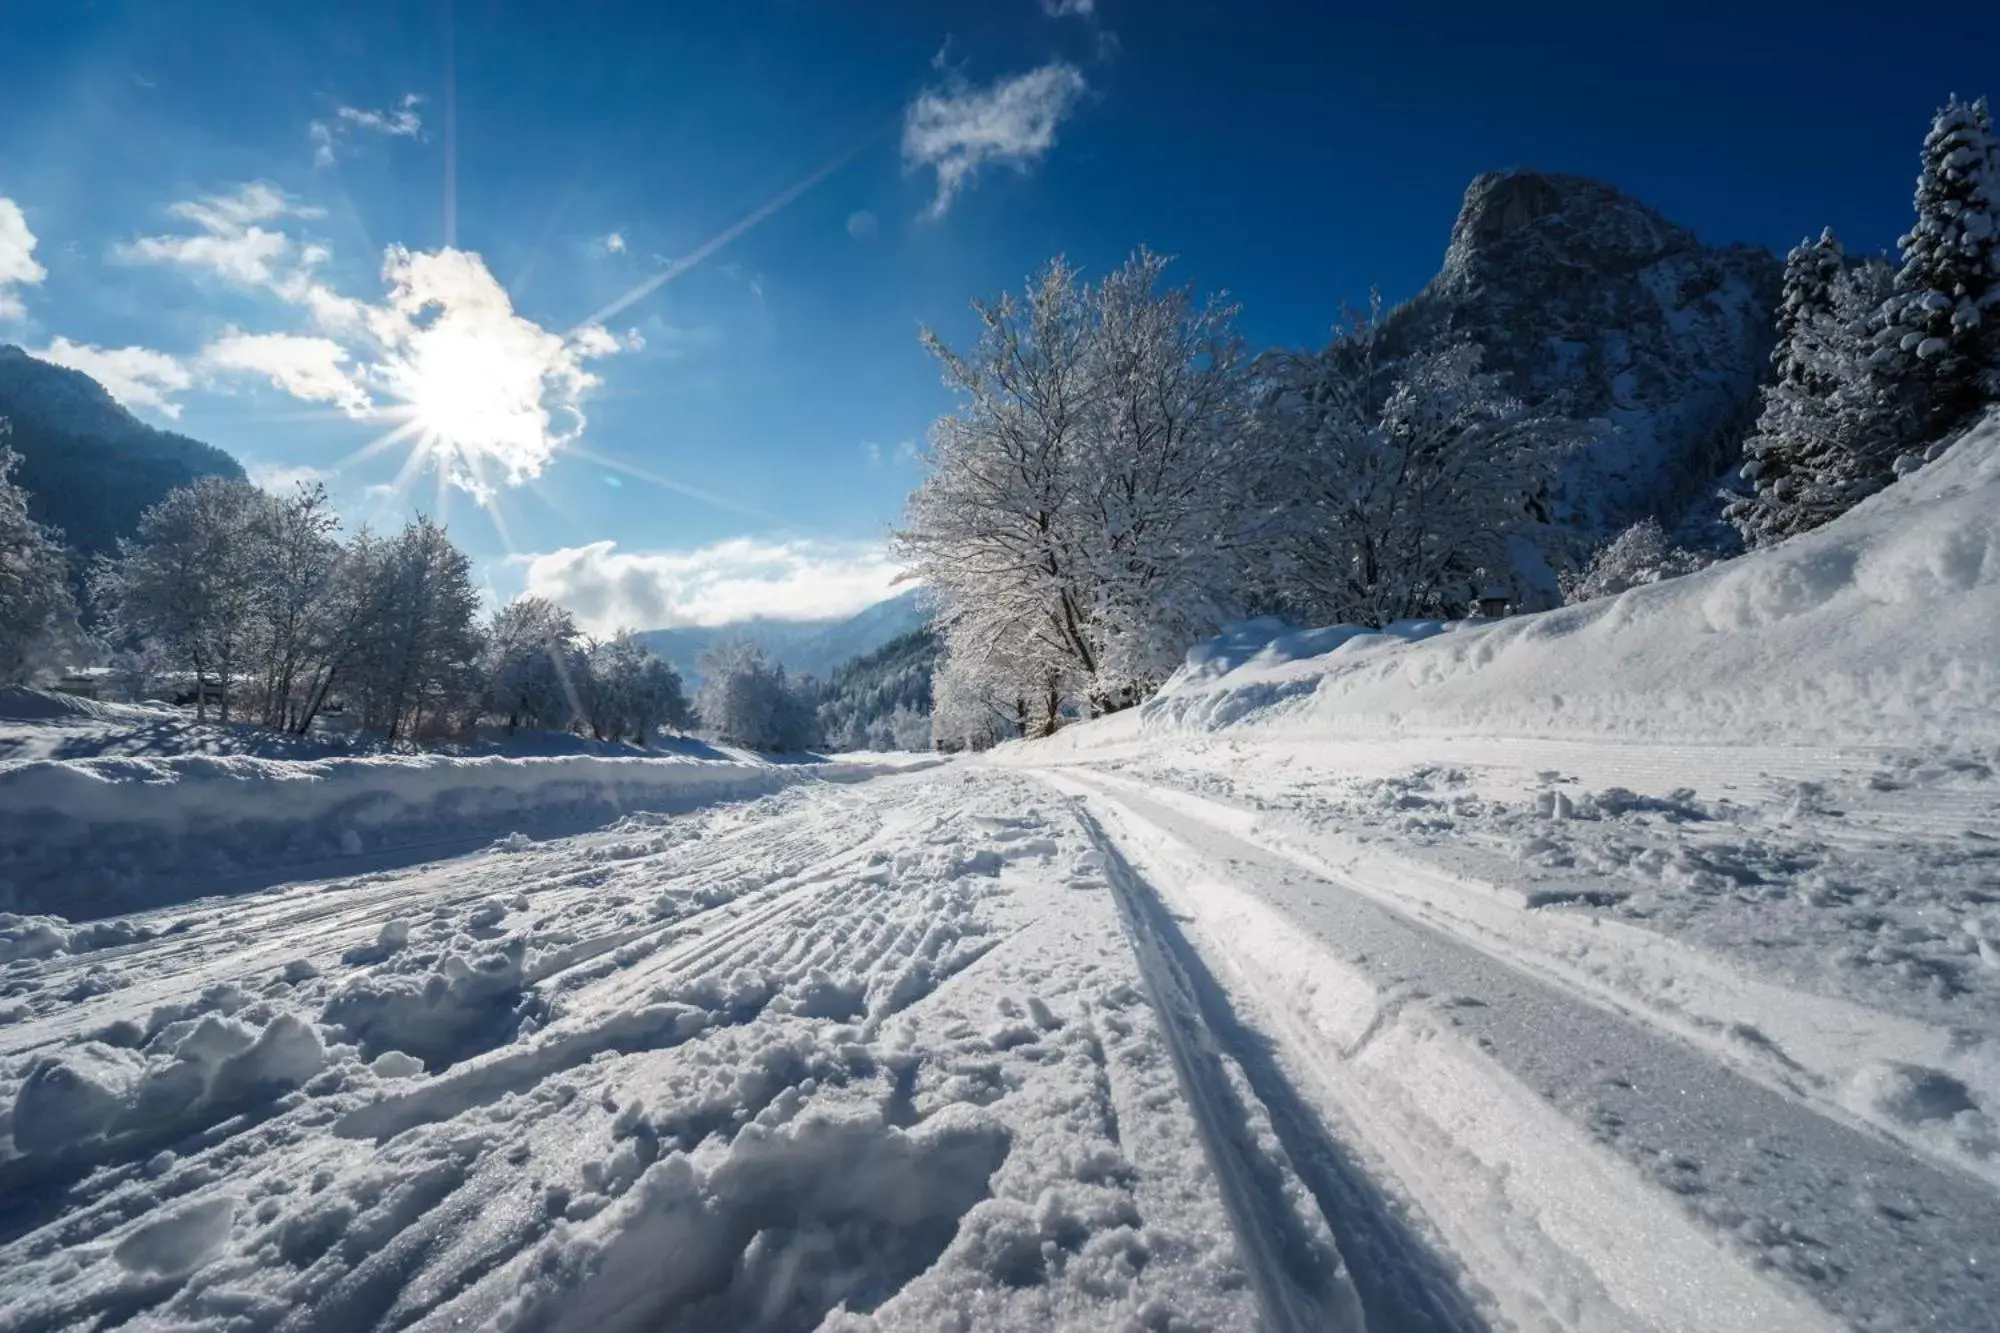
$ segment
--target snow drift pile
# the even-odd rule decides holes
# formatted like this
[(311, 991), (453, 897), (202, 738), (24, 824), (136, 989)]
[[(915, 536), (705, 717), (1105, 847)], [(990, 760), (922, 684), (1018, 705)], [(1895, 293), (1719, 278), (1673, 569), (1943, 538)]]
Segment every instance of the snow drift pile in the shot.
[(565, 756), (558, 758), (395, 756), (293, 761), (234, 756), (25, 761), (0, 765), (0, 906), (57, 912), (73, 920), (130, 910), (185, 894), (190, 881), (205, 877), (199, 893), (249, 886), (214, 882), (228, 877), (271, 877), (273, 871), (327, 858), (433, 847), (435, 855), (468, 848), (519, 828), (564, 829), (638, 809), (662, 811), (762, 794), (801, 780), (871, 777), (878, 769), (850, 763), (773, 763), (745, 753), (714, 758)]
[(1068, 743), (1086, 749), (1145, 732), (1207, 730), (1236, 725), (1340, 735), (1469, 733), (1813, 744), (2000, 743), (2000, 664), (1992, 650), (2000, 612), (2000, 417), (1988, 417), (1932, 464), (1816, 532), (1698, 573), (1586, 604), (1495, 622), (1410, 622), (1377, 634), (1347, 627), (1284, 635), (1274, 622), (1253, 622), (1190, 654), (1189, 663), (1133, 718), (1075, 730)]

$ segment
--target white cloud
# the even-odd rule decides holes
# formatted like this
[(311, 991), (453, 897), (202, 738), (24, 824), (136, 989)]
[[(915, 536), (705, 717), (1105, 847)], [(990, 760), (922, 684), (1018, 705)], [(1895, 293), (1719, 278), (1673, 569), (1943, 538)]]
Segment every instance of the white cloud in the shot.
[(883, 464), (884, 454), (880, 444), (874, 441), (863, 441), (862, 450), (870, 468), (878, 468)]
[(0, 195), (0, 320), (20, 319), (25, 316), (25, 309), (13, 287), (40, 284), (46, 276), (46, 269), (32, 257), (38, 240), (28, 226), (24, 213), (12, 199)]
[(322, 215), (270, 186), (258, 184), (229, 195), (176, 204), (167, 211), (200, 227), (199, 234), (143, 238), (119, 251), (127, 260), (167, 262), (221, 275), (244, 286), (262, 289), (307, 315), (316, 332), (248, 332), (232, 328), (203, 351), (199, 365), (208, 374), (258, 374), (301, 401), (334, 404), (354, 417), (384, 413), (399, 423), (395, 429), (457, 486), (484, 497), (495, 484), (519, 484), (538, 476), (557, 450), (578, 437), (585, 424), (581, 398), (600, 383), (585, 362), (643, 348), (647, 339), (635, 328), (619, 334), (592, 322), (563, 335), (515, 312), (510, 297), (477, 253), (450, 248), (418, 253), (396, 244), (385, 249), (381, 277), (387, 293), (379, 302), (344, 294), (319, 279), (317, 269), (332, 257), (327, 247), (258, 224)]
[(350, 369), (351, 353), (329, 338), (277, 333), (248, 334), (233, 329), (207, 347), (200, 356), (204, 367), (214, 372), (264, 375), (274, 386), (303, 401), (332, 403), (356, 418), (372, 414), (372, 403), (366, 390)]
[(846, 221), (846, 231), (851, 238), (857, 240), (869, 240), (876, 236), (879, 230), (879, 223), (874, 213), (865, 210), (852, 213)]
[(937, 192), (927, 216), (940, 218), (983, 163), (999, 162), (1024, 170), (1054, 147), (1057, 128), (1088, 88), (1082, 74), (1068, 62), (1057, 61), (983, 89), (973, 88), (955, 76), (942, 88), (925, 89), (905, 111), (902, 150), (906, 166), (935, 168)]
[[(277, 286), (279, 279), (274, 265), (298, 253), (290, 237), (257, 224), (287, 217), (312, 218), (323, 216), (323, 210), (304, 206), (269, 184), (252, 183), (235, 194), (176, 203), (167, 210), (172, 215), (195, 223), (202, 231), (195, 235), (145, 237), (113, 247), (113, 257), (128, 263), (166, 263), (210, 272), (243, 286)], [(324, 259), (324, 247), (313, 247), (309, 259)]]
[(251, 460), (245, 459), (244, 464), (248, 478), (253, 485), (271, 494), (288, 495), (299, 485), (327, 481), (331, 475), (320, 468), (304, 464), (292, 464)]
[(1042, 0), (1042, 6), (1045, 13), (1053, 17), (1061, 17), (1070, 16), (1088, 18), (1095, 15), (1095, 0)]
[(167, 396), (188, 389), (194, 380), (190, 372), (173, 356), (151, 349), (133, 346), (115, 349), (75, 343), (58, 335), (48, 347), (29, 352), (37, 358), (83, 372), (98, 381), (117, 400), (132, 410), (150, 410), (168, 418), (178, 418), (182, 407)]
[(368, 110), (345, 106), (338, 107), (336, 114), (341, 120), (356, 126), (394, 137), (415, 137), (421, 132), (422, 122), (414, 108), (423, 100), (417, 94), (406, 94), (396, 109), (383, 111)]
[(357, 129), (395, 137), (417, 138), (422, 131), (422, 121), (415, 108), (424, 100), (414, 92), (404, 96), (394, 109), (375, 110), (344, 106), (337, 106), (333, 120), (316, 119), (308, 123), (308, 136), (314, 146), (314, 165), (327, 166), (338, 160), (340, 148), (349, 134)]
[(734, 539), (687, 551), (620, 552), (612, 541), (512, 558), (526, 568), (526, 593), (546, 597), (569, 608), (586, 631), (604, 635), (622, 627), (663, 628), (687, 625), (713, 626), (754, 618), (810, 619), (844, 617), (896, 594), (899, 570), (878, 544)]
[(608, 254), (621, 254), (627, 251), (627, 242), (622, 233), (614, 231), (603, 237), (600, 242), (602, 249)]

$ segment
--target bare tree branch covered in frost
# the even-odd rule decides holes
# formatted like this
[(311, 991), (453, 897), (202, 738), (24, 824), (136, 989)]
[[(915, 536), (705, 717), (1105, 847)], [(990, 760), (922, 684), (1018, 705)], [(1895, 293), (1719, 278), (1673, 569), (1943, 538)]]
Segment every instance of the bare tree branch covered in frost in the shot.
[(1537, 520), (1533, 507), (1567, 452), (1588, 437), (1576, 423), (1529, 409), (1502, 392), (1495, 377), (1481, 372), (1479, 348), (1465, 343), (1418, 353), (1391, 370), (1379, 364), (1380, 339), (1373, 323), (1360, 323), (1322, 353), (1276, 357), (1268, 367), (1262, 426), (1273, 438), (1274, 466), (1264, 480), (1282, 513), (1273, 583), (1280, 603), (1308, 623), (1382, 625), (1398, 619), (1462, 615), (1487, 584), (1509, 582), (1513, 563), (1508, 546)]
[(925, 334), (962, 406), (931, 430), (930, 474), (910, 500), (897, 549), (937, 595), (949, 653), (1007, 677), (990, 682), (995, 692), (1025, 702), (1048, 730), (1066, 701), (1100, 713), (1134, 702), (1166, 677), (1188, 643), (1210, 634), (1239, 607), (1259, 523), (1250, 488), (1257, 472), (1246, 361), (1233, 325), (1234, 307), (1161, 285), (1167, 260), (1143, 250), (1099, 284), (1089, 286), (1060, 258), (1033, 279), (1025, 295), (976, 305), (983, 329), (977, 346), (963, 355)]

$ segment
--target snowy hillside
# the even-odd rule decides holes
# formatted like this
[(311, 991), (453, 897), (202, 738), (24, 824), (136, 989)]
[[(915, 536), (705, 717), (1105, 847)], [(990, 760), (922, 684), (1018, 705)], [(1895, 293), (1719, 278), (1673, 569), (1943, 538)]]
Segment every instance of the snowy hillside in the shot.
[(110, 551), (118, 537), (132, 535), (142, 512), (172, 489), (204, 476), (243, 477), (243, 469), (230, 455), (207, 444), (144, 423), (127, 411), (87, 374), (32, 357), (19, 347), (0, 344), (0, 418), (10, 422), (6, 443), (24, 458), (16, 481), (30, 493), (32, 517), (63, 530), (68, 543), (89, 554)]
[(1489, 623), (1415, 624), (1381, 636), (1322, 630), (1255, 648), (1255, 631), (1224, 654), (1206, 649), (1135, 715), (1068, 732), (1056, 744), (1091, 745), (1123, 728), (1150, 734), (1228, 724), (1316, 735), (1483, 734), (1807, 744), (1950, 742), (1973, 747), (2000, 745), (2000, 655), (1994, 651), (2000, 594), (2000, 416), (1971, 431), (1937, 462), (1825, 527), (1776, 548), (1588, 604)]

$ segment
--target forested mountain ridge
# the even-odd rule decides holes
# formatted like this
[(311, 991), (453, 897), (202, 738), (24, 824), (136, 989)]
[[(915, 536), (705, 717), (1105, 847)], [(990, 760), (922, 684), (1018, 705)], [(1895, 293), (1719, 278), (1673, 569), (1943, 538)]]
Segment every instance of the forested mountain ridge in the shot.
[(1470, 340), (1508, 391), (1532, 407), (1610, 425), (1564, 463), (1553, 494), (1552, 519), (1596, 540), (1649, 516), (1672, 524), (1724, 474), (1740, 463), (1740, 447), (1756, 415), (1758, 383), (1766, 377), (1783, 264), (1765, 249), (1743, 245), (1713, 246), (1610, 185), (1578, 176), (1514, 170), (1480, 174), (1468, 187), (1439, 272), (1419, 295), (1386, 314), (1389, 349), (1399, 354)]
[(11, 424), (4, 442), (22, 457), (14, 480), (28, 492), (30, 517), (61, 530), (67, 543), (86, 555), (110, 552), (118, 537), (133, 534), (141, 514), (171, 491), (206, 475), (242, 479), (245, 471), (233, 457), (211, 445), (145, 424), (113, 399), (97, 381), (82, 372), (41, 361), (15, 345), (0, 345), (0, 416)]
[(941, 652), (941, 642), (934, 630), (926, 626), (903, 634), (878, 648), (838, 667), (819, 687), (817, 699), (818, 724), (824, 743), (833, 750), (928, 748), (928, 719), (932, 710), (932, 677)]

